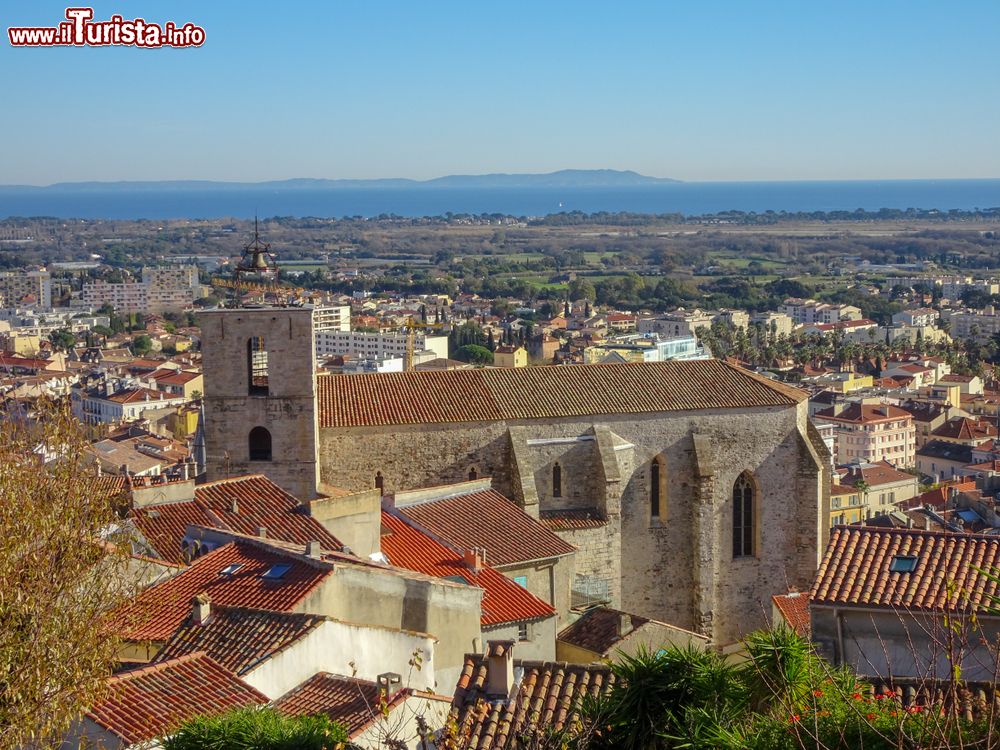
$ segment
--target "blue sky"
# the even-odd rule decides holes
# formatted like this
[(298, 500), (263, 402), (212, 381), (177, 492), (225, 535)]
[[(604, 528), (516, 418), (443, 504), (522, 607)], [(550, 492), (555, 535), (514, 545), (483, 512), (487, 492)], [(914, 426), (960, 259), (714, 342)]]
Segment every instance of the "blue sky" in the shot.
[(116, 13), (158, 22), (194, 22), (206, 29), (206, 44), (198, 49), (70, 48), (12, 48), (5, 37), (8, 26), (53, 25), (64, 19), (66, 4), (40, 0), (4, 0), (0, 14), (5, 35), (0, 45), (1, 141), (0, 183), (46, 184), (59, 181), (138, 179), (262, 180), (295, 177), (432, 177), (451, 173), (542, 172), (565, 168), (614, 168), (690, 180), (740, 180), (1000, 177), (1000, 53), (1000, 1), (954, 3), (882, 0), (824, 2), (580, 2), (328, 0), (324, 2), (144, 1), (95, 2), (97, 21)]

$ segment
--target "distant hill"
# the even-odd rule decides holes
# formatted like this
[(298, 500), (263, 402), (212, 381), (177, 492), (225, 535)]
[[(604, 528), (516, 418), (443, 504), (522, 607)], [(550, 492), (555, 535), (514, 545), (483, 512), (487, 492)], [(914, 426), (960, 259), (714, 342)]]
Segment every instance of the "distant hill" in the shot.
[(79, 182), (58, 183), (43, 187), (16, 185), (0, 185), (0, 193), (7, 191), (97, 192), (120, 191), (138, 192), (145, 191), (251, 190), (274, 191), (312, 189), (386, 189), (459, 188), (604, 187), (646, 186), (681, 182), (675, 179), (644, 176), (635, 172), (605, 169), (587, 170), (568, 169), (544, 174), (518, 174), (452, 175), (421, 181), (402, 178), (374, 179), (370, 180), (297, 178), (277, 181), (253, 182), (232, 182), (197, 180), (159, 181)]

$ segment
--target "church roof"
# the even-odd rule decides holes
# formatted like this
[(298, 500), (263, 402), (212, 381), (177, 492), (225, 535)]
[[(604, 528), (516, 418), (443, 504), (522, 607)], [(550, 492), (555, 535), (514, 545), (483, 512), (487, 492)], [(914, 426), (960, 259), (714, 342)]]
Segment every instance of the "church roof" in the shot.
[(672, 411), (792, 406), (808, 398), (805, 392), (715, 359), (650, 363), (600, 364), (580, 366), (519, 368), (497, 368), (436, 372), (379, 373), (353, 377), (325, 376), (318, 377), (320, 423), (323, 428), (559, 418), (579, 416), (654, 413)]

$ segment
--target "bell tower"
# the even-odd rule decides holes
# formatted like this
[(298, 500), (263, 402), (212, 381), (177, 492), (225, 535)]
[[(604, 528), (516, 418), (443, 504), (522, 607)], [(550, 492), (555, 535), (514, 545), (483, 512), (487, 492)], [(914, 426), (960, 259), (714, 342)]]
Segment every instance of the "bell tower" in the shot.
[(316, 498), (319, 479), (316, 363), (312, 307), (274, 307), (206, 310), (197, 316), (202, 334), (206, 460), (209, 481), (249, 473), (262, 473), (302, 501)]

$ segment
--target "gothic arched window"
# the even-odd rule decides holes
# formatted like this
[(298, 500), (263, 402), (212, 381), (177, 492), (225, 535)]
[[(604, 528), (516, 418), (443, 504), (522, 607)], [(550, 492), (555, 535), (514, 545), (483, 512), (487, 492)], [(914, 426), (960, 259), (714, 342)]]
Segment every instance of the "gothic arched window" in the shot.
[(268, 354), (262, 337), (253, 336), (248, 339), (247, 344), (248, 395), (268, 395), (269, 389)]
[(252, 461), (268, 461), (272, 460), (272, 440), (271, 435), (267, 429), (258, 425), (250, 431), (248, 439), (249, 451), (249, 459)]
[(663, 491), (663, 467), (661, 457), (655, 457), (651, 463), (650, 470), (650, 513), (651, 519), (659, 519), (661, 516), (661, 506)]
[(755, 491), (751, 477), (745, 472), (737, 478), (733, 488), (733, 557), (753, 556), (755, 552)]
[(552, 474), (552, 497), (557, 498), (562, 497), (562, 472), (560, 464), (556, 463), (553, 467)]

